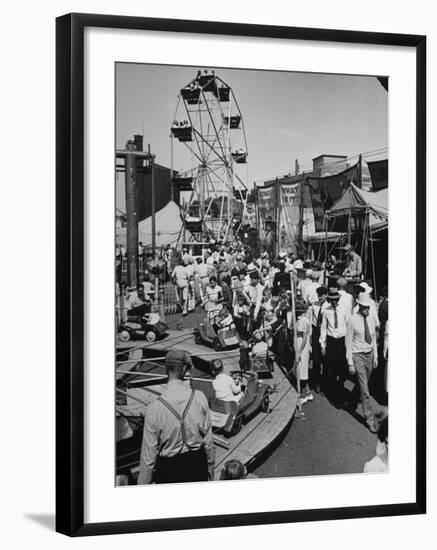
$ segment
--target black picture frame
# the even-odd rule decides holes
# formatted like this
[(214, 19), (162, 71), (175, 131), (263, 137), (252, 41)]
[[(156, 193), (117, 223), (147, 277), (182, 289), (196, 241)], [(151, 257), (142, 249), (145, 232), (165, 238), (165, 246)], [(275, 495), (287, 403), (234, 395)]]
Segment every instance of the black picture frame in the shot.
[[(70, 536), (78, 536), (249, 525), (417, 514), (426, 513), (426, 376), (424, 366), (426, 362), (426, 188), (426, 36), (227, 23), (86, 14), (69, 14), (56, 19), (56, 160), (56, 209), (56, 275), (57, 279), (56, 298), (56, 360), (57, 366), (56, 389), (56, 483), (56, 530)], [(84, 238), (84, 31), (86, 27), (164, 31), (250, 37), (275, 38), (406, 47), (415, 49), (417, 65), (416, 80), (416, 166), (417, 219), (416, 226), (416, 302), (416, 342), (416, 497), (414, 502), (385, 505), (255, 513), (100, 523), (84, 523)]]

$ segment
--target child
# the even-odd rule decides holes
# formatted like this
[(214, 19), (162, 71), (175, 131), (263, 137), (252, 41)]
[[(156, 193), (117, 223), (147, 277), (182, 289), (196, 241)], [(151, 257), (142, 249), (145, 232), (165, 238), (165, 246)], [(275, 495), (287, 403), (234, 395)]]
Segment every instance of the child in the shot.
[(301, 403), (312, 401), (314, 397), (309, 388), (308, 379), (309, 378), (308, 373), (310, 352), (311, 348), (310, 341), (311, 324), (307, 314), (307, 307), (305, 301), (296, 301), (296, 341), (297, 347), (296, 352), (297, 366), (301, 389), (300, 399)]
[(250, 478), (257, 478), (257, 476), (253, 474), (248, 474), (246, 467), (238, 460), (234, 459), (226, 462), (221, 472), (220, 479), (223, 480), (234, 480)]
[(254, 342), (255, 342), (250, 354), (252, 358), (263, 358), (267, 357), (268, 353), (268, 347), (267, 343), (263, 340), (261, 332), (257, 329), (253, 334)]
[(232, 316), (224, 304), (221, 310), (214, 319), (214, 323), (216, 331), (230, 328), (234, 323), (233, 317)]
[(223, 401), (235, 401), (237, 404), (242, 399), (243, 395), (239, 382), (234, 380), (230, 375), (224, 373), (223, 362), (219, 359), (214, 359), (211, 364), (211, 370), (215, 377), (212, 383), (216, 398)]
[(249, 306), (245, 299), (244, 295), (240, 294), (237, 296), (236, 303), (233, 309), (234, 318), (236, 327), (239, 334), (242, 339), (247, 339), (248, 335), (247, 330), (247, 323), (249, 318), (250, 312)]

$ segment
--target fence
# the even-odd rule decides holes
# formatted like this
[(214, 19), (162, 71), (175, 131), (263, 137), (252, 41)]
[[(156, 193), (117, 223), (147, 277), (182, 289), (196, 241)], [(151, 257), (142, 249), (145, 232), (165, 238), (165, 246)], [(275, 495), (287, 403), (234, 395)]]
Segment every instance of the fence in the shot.
[(163, 291), (161, 295), (163, 298), (163, 304), (164, 314), (167, 315), (177, 313), (178, 309), (178, 298), (176, 288), (174, 284), (169, 282), (163, 284), (161, 288)]

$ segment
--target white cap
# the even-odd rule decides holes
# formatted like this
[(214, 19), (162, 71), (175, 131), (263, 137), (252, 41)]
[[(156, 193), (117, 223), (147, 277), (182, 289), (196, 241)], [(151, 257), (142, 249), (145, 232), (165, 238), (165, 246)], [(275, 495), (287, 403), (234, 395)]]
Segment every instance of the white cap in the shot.
[(369, 307), (372, 305), (372, 301), (368, 293), (360, 293), (360, 294), (357, 300), (357, 304), (358, 304), (365, 307)]

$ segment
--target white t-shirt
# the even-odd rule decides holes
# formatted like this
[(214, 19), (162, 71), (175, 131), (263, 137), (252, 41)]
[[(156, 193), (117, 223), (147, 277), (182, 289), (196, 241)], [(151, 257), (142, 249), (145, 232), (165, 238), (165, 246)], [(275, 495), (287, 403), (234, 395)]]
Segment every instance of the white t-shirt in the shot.
[(238, 402), (241, 393), (241, 389), (234, 381), (231, 376), (225, 373), (219, 373), (213, 381), (213, 386), (217, 399), (224, 401), (234, 401)]
[(261, 357), (266, 357), (268, 352), (268, 346), (266, 342), (262, 341), (258, 342), (253, 346), (252, 351), (252, 357), (263, 358)]

